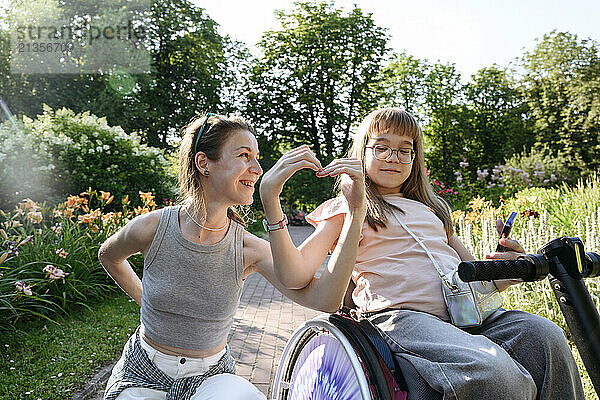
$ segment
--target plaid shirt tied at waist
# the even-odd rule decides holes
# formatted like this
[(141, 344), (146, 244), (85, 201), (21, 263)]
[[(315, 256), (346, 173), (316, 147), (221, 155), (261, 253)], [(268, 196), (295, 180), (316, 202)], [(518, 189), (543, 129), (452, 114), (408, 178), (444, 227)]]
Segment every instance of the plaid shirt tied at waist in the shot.
[(201, 375), (174, 379), (162, 372), (151, 361), (142, 347), (140, 341), (139, 327), (126, 343), (123, 355), (114, 367), (112, 375), (107, 384), (107, 389), (104, 396), (104, 400), (115, 400), (123, 390), (133, 387), (139, 387), (158, 390), (167, 392), (166, 400), (189, 400), (203, 382), (211, 376), (223, 373), (235, 374), (235, 361), (231, 355), (228, 346), (225, 354), (208, 371)]

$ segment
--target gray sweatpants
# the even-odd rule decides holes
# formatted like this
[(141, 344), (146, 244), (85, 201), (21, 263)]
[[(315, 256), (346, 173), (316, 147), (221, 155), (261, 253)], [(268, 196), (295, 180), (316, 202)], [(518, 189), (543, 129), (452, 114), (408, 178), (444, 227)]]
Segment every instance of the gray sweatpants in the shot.
[(562, 329), (545, 318), (524, 312), (499, 310), (491, 316), (480, 327), (460, 329), (429, 314), (410, 310), (390, 310), (369, 317), (382, 334), (395, 356), (409, 361), (432, 388), (443, 394), (443, 400), (541, 399), (584, 400), (584, 394), (577, 367)]

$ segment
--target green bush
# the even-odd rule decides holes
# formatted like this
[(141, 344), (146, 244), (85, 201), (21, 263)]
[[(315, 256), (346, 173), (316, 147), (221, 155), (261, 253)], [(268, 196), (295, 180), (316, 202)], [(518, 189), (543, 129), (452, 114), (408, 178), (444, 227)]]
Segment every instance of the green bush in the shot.
[(120, 198), (128, 194), (137, 194), (140, 190), (153, 192), (160, 200), (174, 197), (176, 179), (169, 168), (169, 164), (161, 150), (142, 144), (136, 133), (127, 134), (119, 127), (110, 127), (104, 118), (99, 118), (87, 112), (79, 114), (67, 109), (53, 110), (46, 106), (43, 114), (33, 120), (26, 117), (16, 125), (3, 124), (0, 129), (0, 206), (8, 210), (24, 198), (30, 198), (36, 201), (57, 204), (67, 193), (80, 193), (90, 187), (101, 188)]

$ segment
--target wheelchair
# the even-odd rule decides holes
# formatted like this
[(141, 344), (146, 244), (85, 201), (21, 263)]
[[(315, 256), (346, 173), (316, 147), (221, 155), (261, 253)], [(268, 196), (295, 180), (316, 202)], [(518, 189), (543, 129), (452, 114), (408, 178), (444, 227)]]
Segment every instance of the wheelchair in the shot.
[[(356, 318), (351, 297), (353, 286), (352, 280), (346, 292), (342, 308), (332, 315), (322, 315), (306, 322), (296, 329), (285, 346), (275, 378), (271, 400), (335, 399), (340, 400), (441, 400), (443, 396), (428, 385), (409, 362), (393, 357), (386, 343), (375, 328), (367, 321)], [(583, 278), (600, 276), (600, 254), (584, 251), (580, 238), (561, 237), (546, 244), (535, 254), (523, 256), (516, 260), (505, 260), (462, 262), (458, 268), (461, 279), (465, 281), (508, 279), (538, 280), (548, 277), (552, 288), (597, 394), (600, 395), (600, 338), (597, 334), (600, 329), (600, 315), (596, 309), (584, 283)]]
[(332, 315), (321, 315), (302, 324), (293, 332), (284, 349), (275, 377), (272, 393), (272, 400), (286, 399), (291, 400), (319, 399), (344, 400), (406, 400), (410, 391), (410, 400), (442, 400), (442, 395), (431, 388), (408, 361), (394, 358), (386, 343), (369, 321), (358, 319), (354, 310), (351, 295), (353, 283), (351, 281), (344, 300), (344, 306)]

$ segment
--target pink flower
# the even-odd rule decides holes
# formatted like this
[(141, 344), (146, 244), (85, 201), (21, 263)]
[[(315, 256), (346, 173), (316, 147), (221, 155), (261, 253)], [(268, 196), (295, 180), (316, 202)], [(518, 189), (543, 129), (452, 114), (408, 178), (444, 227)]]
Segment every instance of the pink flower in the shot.
[(31, 287), (30, 285), (26, 285), (24, 281), (18, 281), (16, 282), (15, 283), (15, 287), (18, 292), (21, 292), (26, 295), (32, 295)]

